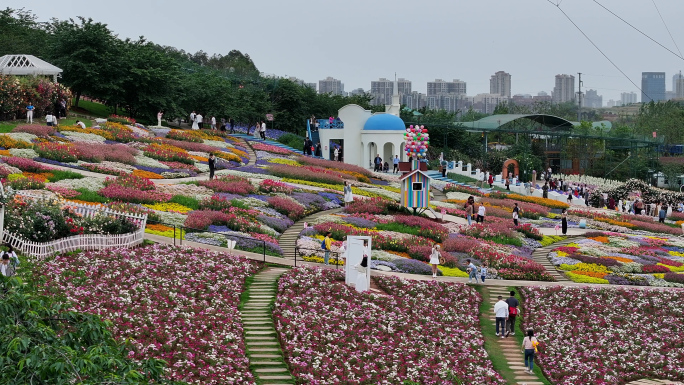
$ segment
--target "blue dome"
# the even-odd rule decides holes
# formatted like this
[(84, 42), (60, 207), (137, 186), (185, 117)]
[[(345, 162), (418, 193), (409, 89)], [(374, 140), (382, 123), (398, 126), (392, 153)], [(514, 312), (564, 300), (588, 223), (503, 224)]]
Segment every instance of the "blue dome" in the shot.
[(402, 119), (394, 115), (390, 114), (377, 114), (370, 117), (366, 122), (363, 129), (366, 130), (398, 131), (406, 131), (406, 126)]

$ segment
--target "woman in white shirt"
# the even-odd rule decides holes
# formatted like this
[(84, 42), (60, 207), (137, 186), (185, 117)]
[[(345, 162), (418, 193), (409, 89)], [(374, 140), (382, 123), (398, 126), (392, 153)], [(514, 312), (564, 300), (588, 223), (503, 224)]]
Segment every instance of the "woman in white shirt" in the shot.
[(48, 126), (53, 126), (53, 115), (49, 112), (48, 112), (45, 117), (47, 125)]
[(437, 272), (437, 268), (440, 263), (439, 256), (440, 258), (440, 245), (436, 244), (432, 247), (430, 258), (429, 264), (430, 263), (432, 268), (433, 278), (436, 278), (438, 273)]
[(344, 180), (344, 198), (345, 206), (353, 202), (353, 194), (352, 189), (348, 182)]
[(484, 218), (486, 213), (486, 209), (484, 205), (482, 204), (481, 204), (478, 209), (478, 213), (476, 222), (478, 223), (482, 223), (484, 222)]
[(262, 121), (260, 135), (262, 140), (266, 140), (266, 123)]

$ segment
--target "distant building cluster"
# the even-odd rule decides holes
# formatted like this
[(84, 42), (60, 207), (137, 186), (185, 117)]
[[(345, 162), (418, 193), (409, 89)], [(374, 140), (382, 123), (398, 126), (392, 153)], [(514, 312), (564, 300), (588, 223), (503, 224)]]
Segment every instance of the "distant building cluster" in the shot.
[[(293, 82), (317, 90), (319, 94), (347, 95), (361, 95), (367, 93), (372, 97), (371, 105), (387, 105), (392, 104), (395, 80), (397, 84), (399, 99), (402, 106), (414, 109), (428, 108), (445, 110), (451, 112), (470, 110), (485, 113), (492, 113), (499, 104), (508, 103), (523, 106), (531, 106), (539, 102), (562, 103), (577, 103), (580, 97), (582, 108), (596, 108), (625, 106), (639, 102), (637, 92), (622, 92), (619, 100), (610, 99), (604, 105), (603, 96), (593, 89), (583, 90), (576, 89), (576, 79), (574, 75), (562, 74), (556, 75), (552, 93), (541, 91), (537, 95), (512, 93), (512, 75), (504, 71), (498, 71), (490, 77), (490, 92), (468, 96), (466, 82), (458, 79), (449, 80), (437, 79), (426, 83), (426, 94), (413, 90), (412, 81), (404, 78), (394, 79), (381, 78), (372, 81), (368, 90), (358, 88), (346, 93), (343, 82), (330, 76), (314, 84), (294, 77), (288, 78)], [(641, 102), (662, 101), (677, 99), (684, 99), (684, 75), (680, 72), (672, 77), (672, 90), (666, 90), (666, 72), (643, 72), (641, 86)]]

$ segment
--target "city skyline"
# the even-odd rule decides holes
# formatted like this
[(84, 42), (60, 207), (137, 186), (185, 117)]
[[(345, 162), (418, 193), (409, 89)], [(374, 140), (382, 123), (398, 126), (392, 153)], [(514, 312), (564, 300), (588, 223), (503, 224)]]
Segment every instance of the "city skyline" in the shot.
[[(665, 71), (669, 78), (684, 67), (684, 60), (658, 46), (589, 0), (561, 3), (562, 9), (631, 80), (626, 78), (603, 57), (552, 3), (534, 0), (492, 3), (487, 1), (464, 4), (435, 0), (419, 3), (403, 0), (378, 0), (371, 3), (353, 0), (343, 3), (297, 0), (285, 3), (271, 1), (218, 3), (200, 0), (190, 8), (177, 0), (140, 2), (122, 0), (118, 7), (82, 0), (75, 0), (56, 7), (46, 0), (21, 1), (7, 0), (6, 7), (35, 10), (39, 21), (49, 21), (52, 17), (64, 20), (81, 16), (105, 23), (120, 37), (136, 39), (141, 35), (158, 44), (171, 46), (188, 51), (226, 54), (233, 48), (250, 55), (260, 71), (286, 77), (292, 76), (311, 82), (330, 76), (343, 81), (346, 89), (367, 88), (370, 79), (401, 77), (414, 80), (414, 91), (428, 93), (423, 87), (432, 79), (462, 79), (468, 83), (469, 94), (489, 93), (491, 75), (502, 69), (516, 77), (511, 94), (536, 94), (540, 91), (550, 92), (554, 85), (547, 80), (560, 73), (575, 75), (581, 71), (585, 89), (595, 89), (607, 99), (620, 100), (621, 92), (639, 92), (642, 71)], [(601, 3), (674, 52), (678, 51), (652, 4), (633, 0), (605, 0)], [(684, 12), (684, 2), (661, 2), (660, 9), (676, 42), (684, 33), (684, 25), (677, 22), (676, 15)], [(205, 10), (216, 16), (216, 22), (195, 21), (192, 10)], [(549, 53), (559, 49), (572, 53), (559, 61), (546, 59)], [(378, 36), (391, 30), (398, 37), (380, 41), (368, 37)], [(330, 19), (325, 27), (315, 23), (323, 14)], [(629, 44), (615, 44), (615, 35)], [(533, 47), (534, 56), (520, 47)], [(292, 23), (293, 20), (312, 20), (310, 23)], [(380, 11), (384, 16), (380, 21), (376, 16)], [(465, 56), (480, 60), (461, 60)], [(480, 28), (483, 22), (487, 23), (487, 29)], [(254, 18), (239, 15), (259, 15)]]

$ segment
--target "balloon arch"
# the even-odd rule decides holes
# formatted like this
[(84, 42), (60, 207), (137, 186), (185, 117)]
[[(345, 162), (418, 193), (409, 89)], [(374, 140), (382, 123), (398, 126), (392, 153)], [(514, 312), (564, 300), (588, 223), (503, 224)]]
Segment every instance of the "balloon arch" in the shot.
[(429, 144), (429, 136), (428, 131), (425, 126), (411, 125), (406, 130), (404, 137), (406, 143), (405, 148), (406, 155), (415, 159), (420, 158), (425, 158), (427, 155), (427, 151)]

